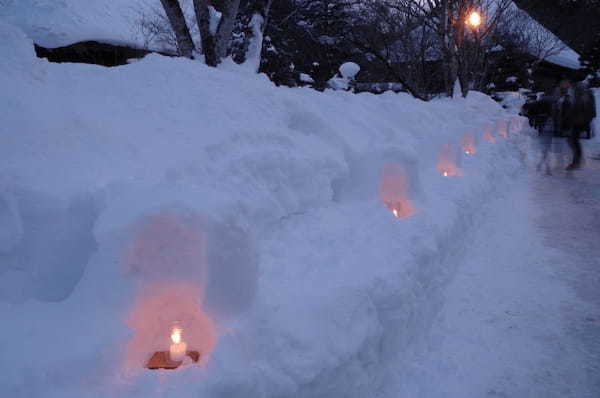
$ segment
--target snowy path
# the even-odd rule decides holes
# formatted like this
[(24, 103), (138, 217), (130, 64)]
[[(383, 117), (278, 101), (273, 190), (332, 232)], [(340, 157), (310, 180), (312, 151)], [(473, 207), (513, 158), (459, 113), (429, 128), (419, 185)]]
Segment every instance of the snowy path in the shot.
[(585, 398), (600, 397), (600, 162), (589, 160), (585, 169), (571, 175), (561, 172), (549, 177), (531, 173), (515, 183), (514, 191), (488, 205), (486, 222), (478, 228), (468, 258), (447, 290), (444, 306), (424, 344), (406, 359), (408, 369), (399, 370), (395, 397), (538, 397)]

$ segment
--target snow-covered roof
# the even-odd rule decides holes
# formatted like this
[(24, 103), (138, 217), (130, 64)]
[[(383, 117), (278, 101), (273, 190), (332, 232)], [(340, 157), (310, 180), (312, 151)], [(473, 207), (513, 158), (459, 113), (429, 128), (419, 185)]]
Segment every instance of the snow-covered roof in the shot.
[(570, 48), (566, 47), (558, 53), (550, 56), (546, 58), (546, 61), (557, 65), (576, 70), (582, 69), (581, 63), (579, 61), (579, 54)]
[(137, 40), (135, 26), (139, 11), (153, 4), (148, 0), (84, 0), (5, 0), (0, 8), (0, 19), (23, 30), (31, 40), (45, 47), (57, 47), (72, 44), (79, 41), (94, 40), (117, 44), (129, 43), (141, 44), (141, 38)]

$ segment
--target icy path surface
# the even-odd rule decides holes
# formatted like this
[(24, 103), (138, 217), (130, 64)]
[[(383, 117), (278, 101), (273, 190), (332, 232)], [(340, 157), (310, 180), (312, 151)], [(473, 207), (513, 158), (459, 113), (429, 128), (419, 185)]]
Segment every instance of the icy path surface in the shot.
[(405, 361), (407, 369), (399, 370), (395, 397), (538, 397), (585, 398), (600, 397), (600, 161), (589, 160), (586, 168), (570, 175), (561, 171), (552, 176), (544, 176), (530, 172), (515, 184), (514, 191), (487, 205), (485, 221), (472, 238), (472, 248), (456, 277), (447, 289), (445, 304), (433, 326), (431, 334)]

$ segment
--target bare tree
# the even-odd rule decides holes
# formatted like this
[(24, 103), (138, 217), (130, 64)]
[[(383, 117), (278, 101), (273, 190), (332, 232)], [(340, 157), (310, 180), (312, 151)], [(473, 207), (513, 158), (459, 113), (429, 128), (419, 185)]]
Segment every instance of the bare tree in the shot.
[(526, 12), (519, 9), (513, 9), (509, 11), (501, 26), (501, 32), (512, 41), (516, 48), (525, 53), (532, 55), (536, 60), (536, 64), (550, 57), (559, 53), (565, 49), (566, 45), (557, 37), (529, 16)]
[[(216, 30), (211, 27), (211, 9), (207, 0), (194, 0), (194, 9), (201, 38), (203, 54), (204, 54), (206, 64), (210, 66), (217, 66), (220, 61), (216, 52), (216, 37), (215, 39)], [(214, 8), (213, 10), (213, 18), (214, 16)]]
[[(201, 49), (207, 64), (211, 66), (217, 66), (223, 59), (229, 55), (232, 39), (232, 34), (240, 6), (240, 0), (193, 0), (193, 5), (196, 22), (200, 36)], [(178, 0), (160, 0), (174, 37), (175, 46), (180, 55), (192, 58), (195, 48), (184, 14)], [(144, 14), (140, 20), (142, 33), (150, 40), (157, 38), (169, 42), (171, 38), (165, 32), (163, 18)], [(257, 16), (254, 20), (259, 27), (258, 32), (261, 36), (272, 0), (254, 0), (264, 5), (262, 13), (257, 13), (263, 18), (259, 22)]]
[(193, 58), (193, 52), (195, 51), (195, 47), (183, 13), (179, 4), (178, 0), (160, 0), (172, 28), (175, 34), (178, 52), (180, 55), (188, 58)]
[(391, 3), (379, 0), (366, 0), (355, 7), (359, 8), (358, 18), (354, 22), (351, 30), (347, 33), (346, 38), (371, 61), (379, 63), (393, 80), (400, 82), (405, 89), (417, 98), (426, 99), (433, 90), (434, 81), (431, 77), (431, 59), (435, 58), (432, 31), (411, 14), (401, 12), (396, 8), (390, 7)]
[[(448, 95), (452, 95), (455, 81), (460, 80), (464, 95), (469, 88), (478, 87), (478, 76), (483, 66), (485, 55), (485, 47), (488, 42), (487, 38), (497, 27), (512, 3), (512, 0), (384, 0), (392, 7), (404, 14), (410, 15), (437, 34), (437, 45), (440, 52), (443, 69), (445, 91)], [(476, 27), (469, 28), (467, 24), (468, 18), (473, 11), (482, 16), (481, 24)]]
[(234, 24), (239, 11), (240, 0), (221, 0), (222, 4), (222, 8), (221, 12), (222, 14), (216, 34), (216, 46), (217, 61), (219, 62), (227, 56), (230, 48)]

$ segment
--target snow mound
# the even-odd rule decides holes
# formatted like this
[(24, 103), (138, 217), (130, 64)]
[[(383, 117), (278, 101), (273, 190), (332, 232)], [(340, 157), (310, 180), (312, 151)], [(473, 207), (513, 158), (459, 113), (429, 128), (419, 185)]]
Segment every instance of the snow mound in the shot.
[[(9, 322), (0, 332), (0, 384), (7, 396), (79, 397), (83, 395), (125, 397), (329, 396), (366, 397), (387, 383), (408, 348), (427, 331), (442, 301), (443, 288), (464, 256), (467, 230), (473, 227), (481, 202), (501, 194), (521, 168), (519, 124), (505, 122), (509, 115), (488, 96), (474, 92), (465, 98), (421, 102), (403, 94), (352, 94), (340, 91), (274, 87), (264, 76), (247, 74), (243, 68), (213, 69), (195, 61), (150, 55), (135, 63), (112, 69), (80, 64), (52, 64), (34, 58), (31, 41), (15, 29), (3, 24), (0, 31), (12, 39), (0, 43), (4, 57), (0, 61), (0, 110), (0, 263), (0, 318)], [(148, 370), (139, 365), (157, 349), (169, 349), (169, 324), (192, 307), (188, 330), (202, 355), (202, 366), (192, 365), (170, 372)], [(380, 196), (384, 170), (402, 170), (400, 189), (386, 191), (386, 202), (412, 205), (405, 218), (397, 218)], [(137, 300), (146, 296), (175, 300), (176, 312), (137, 310)], [(439, 154), (451, 147), (462, 176), (443, 177), (436, 168)], [(470, 156), (459, 154), (461, 140), (468, 131), (478, 154)], [(128, 366), (131, 343), (135, 346), (137, 368)], [(176, 286), (198, 292), (193, 299)], [(145, 334), (145, 319), (154, 326)], [(394, 191), (406, 197), (394, 202)], [(484, 133), (496, 139), (485, 142)], [(206, 332), (193, 329), (200, 323)]]
[(340, 74), (343, 78), (350, 79), (354, 79), (360, 70), (360, 66), (357, 64), (353, 62), (347, 62), (343, 64), (342, 64), (339, 69)]

